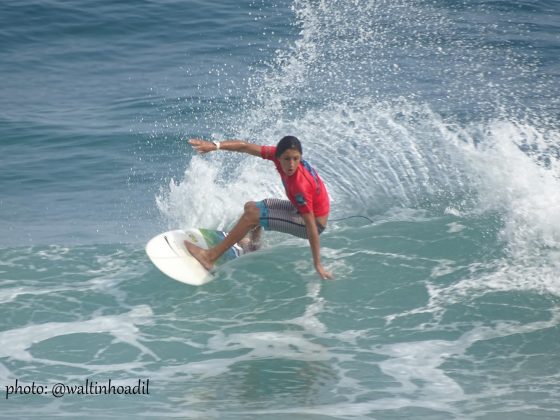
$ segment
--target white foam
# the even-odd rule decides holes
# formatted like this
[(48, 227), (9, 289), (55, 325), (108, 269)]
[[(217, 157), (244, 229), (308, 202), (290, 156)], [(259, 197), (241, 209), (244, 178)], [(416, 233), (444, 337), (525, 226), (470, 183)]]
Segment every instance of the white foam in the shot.
[(541, 160), (542, 156), (531, 154), (520, 149), (521, 146), (540, 148), (541, 151), (551, 144), (560, 144), (560, 132), (540, 130), (531, 125), (507, 121), (495, 121), (486, 126), (486, 135), (483, 143), (468, 152), (475, 175), (479, 178), (478, 189), (480, 196), (480, 205), (485, 208), (507, 211), (506, 224), (503, 232), (513, 253), (527, 252), (529, 248), (560, 247), (560, 163), (551, 157), (548, 166)]
[(226, 157), (206, 156), (194, 156), (185, 172), (183, 179), (179, 181), (171, 180), (167, 190), (163, 190), (156, 198), (157, 206), (168, 221), (170, 228), (199, 226), (208, 228), (225, 229), (239, 218), (243, 211), (243, 207), (246, 202), (261, 200), (267, 197), (279, 196), (282, 194), (278, 179), (276, 179), (273, 166), (265, 169), (260, 161), (254, 158), (242, 157), (233, 176), (231, 172), (220, 168), (225, 165)]
[(312, 302), (306, 306), (304, 314), (300, 317), (291, 320), (290, 323), (300, 325), (305, 330), (316, 335), (325, 334), (328, 328), (319, 320), (318, 315), (323, 311), (325, 300), (319, 294), (322, 286), (316, 282), (311, 282), (307, 284), (308, 291), (308, 295), (312, 300)]
[(514, 322), (498, 322), (493, 326), (475, 326), (455, 340), (431, 340), (393, 344), (381, 346), (374, 351), (386, 355), (390, 358), (379, 363), (381, 370), (399, 383), (398, 387), (392, 390), (397, 395), (403, 397), (407, 396), (414, 397), (414, 407), (426, 401), (437, 402), (441, 409), (453, 411), (453, 403), (471, 399), (470, 395), (466, 394), (458, 382), (448, 375), (442, 365), (448, 360), (466, 356), (468, 350), (476, 343), (519, 334), (524, 334), (540, 330), (544, 330), (557, 326), (560, 320), (560, 312), (553, 310), (550, 320), (533, 322), (525, 324)]
[(447, 232), (450, 233), (456, 233), (460, 232), (465, 229), (465, 226), (457, 222), (454, 222), (447, 224), (448, 230)]
[[(114, 336), (115, 340), (128, 344), (139, 349), (141, 353), (151, 356), (155, 360), (159, 360), (158, 356), (139, 341), (139, 332), (137, 325), (150, 323), (153, 313), (150, 307), (145, 305), (140, 305), (135, 307), (129, 312), (118, 315), (99, 316), (88, 320), (69, 322), (49, 322), (41, 324), (35, 324), (0, 332), (0, 358), (6, 358), (28, 362), (37, 362), (47, 364), (56, 364), (82, 367), (86, 369), (98, 371), (115, 368), (115, 366), (91, 365), (86, 365), (36, 358), (30, 352), (33, 345), (53, 338), (71, 334), (86, 333), (106, 333)], [(130, 367), (130, 363), (125, 363), (126, 367)]]
[(54, 292), (58, 292), (68, 290), (67, 288), (46, 289), (40, 290), (30, 287), (20, 286), (18, 287), (8, 288), (4, 288), (0, 289), (0, 303), (7, 303), (16, 300), (19, 296), (34, 295), (38, 296), (43, 295), (50, 294)]
[[(432, 340), (419, 342), (410, 342), (384, 346), (378, 350), (382, 354), (390, 355), (390, 358), (379, 363), (381, 370), (399, 382), (399, 392), (407, 394), (413, 394), (420, 388), (427, 397), (440, 402), (462, 400), (465, 394), (459, 384), (452, 379), (439, 367), (446, 359), (460, 351), (463, 351), (462, 347), (453, 341)], [(422, 381), (422, 385), (418, 385), (415, 381)]]
[[(560, 164), (548, 151), (551, 145), (560, 144), (560, 131), (540, 129), (527, 123), (500, 120), (491, 122), (483, 126), (478, 125), (462, 131), (461, 138), (469, 138), (469, 142), (455, 142), (468, 162), (470, 177), (476, 185), (479, 202), (479, 213), (490, 211), (501, 213), (504, 225), (501, 234), (509, 257), (496, 264), (497, 268), (494, 274), (489, 274), (484, 283), (490, 287), (507, 287), (506, 282), (514, 289), (523, 288), (556, 293), (560, 290), (559, 263), (557, 258), (560, 248)], [(479, 144), (474, 140), (482, 130), (484, 138)]]
[(459, 217), (462, 215), (460, 211), (460, 210), (457, 209), (453, 207), (449, 206), (444, 210), (444, 214), (447, 214)]

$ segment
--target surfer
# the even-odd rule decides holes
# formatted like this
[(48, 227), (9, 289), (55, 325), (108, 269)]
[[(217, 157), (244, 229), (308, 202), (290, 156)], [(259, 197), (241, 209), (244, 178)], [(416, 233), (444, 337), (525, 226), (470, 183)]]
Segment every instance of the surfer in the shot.
[[(233, 245), (241, 241), (244, 246), (255, 247), (258, 242), (261, 229), (283, 232), (309, 240), (315, 269), (323, 279), (332, 279), (332, 274), (324, 269), (321, 262), (319, 236), (326, 228), (330, 207), (329, 196), (322, 180), (308, 162), (302, 159), (302, 147), (300, 142), (295, 136), (285, 136), (274, 146), (262, 146), (239, 140), (228, 140), (220, 142), (192, 139), (188, 141), (198, 153), (207, 153), (212, 151), (223, 150), (247, 153), (273, 162), (282, 180), (289, 200), (270, 198), (258, 202), (250, 201), (245, 204), (243, 215), (225, 239), (213, 248), (205, 250), (185, 240), (185, 244), (189, 252), (208, 270), (212, 269), (214, 262)], [(250, 241), (248, 245), (244, 238), (248, 233)]]

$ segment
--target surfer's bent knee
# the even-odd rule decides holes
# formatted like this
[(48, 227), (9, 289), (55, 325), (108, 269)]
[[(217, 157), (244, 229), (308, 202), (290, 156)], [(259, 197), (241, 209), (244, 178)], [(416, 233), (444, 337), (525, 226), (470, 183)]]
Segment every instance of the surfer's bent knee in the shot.
[(250, 201), (244, 204), (244, 215), (252, 222), (256, 225), (258, 225), (259, 221), (260, 211), (256, 204), (256, 202), (252, 201)]

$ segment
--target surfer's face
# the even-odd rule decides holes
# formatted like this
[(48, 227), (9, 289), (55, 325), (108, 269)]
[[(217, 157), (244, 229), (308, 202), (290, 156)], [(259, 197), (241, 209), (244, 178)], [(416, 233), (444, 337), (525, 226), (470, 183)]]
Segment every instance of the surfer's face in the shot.
[(298, 150), (292, 149), (287, 149), (280, 155), (279, 160), (283, 171), (286, 175), (290, 176), (294, 174), (298, 167), (300, 163), (301, 159), (301, 154)]

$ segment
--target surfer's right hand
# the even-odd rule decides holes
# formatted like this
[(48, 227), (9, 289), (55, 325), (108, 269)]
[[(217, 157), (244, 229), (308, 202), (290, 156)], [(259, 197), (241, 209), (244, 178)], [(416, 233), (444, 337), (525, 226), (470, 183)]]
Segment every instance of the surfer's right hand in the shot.
[(195, 139), (193, 138), (188, 141), (197, 152), (201, 154), (207, 153), (211, 151), (215, 151), (217, 148), (215, 143), (199, 139)]

